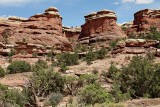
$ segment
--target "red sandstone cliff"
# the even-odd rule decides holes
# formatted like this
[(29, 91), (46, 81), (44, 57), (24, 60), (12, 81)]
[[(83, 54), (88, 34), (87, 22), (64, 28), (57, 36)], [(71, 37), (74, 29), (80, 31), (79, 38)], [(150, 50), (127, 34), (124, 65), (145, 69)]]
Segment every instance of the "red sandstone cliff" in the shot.
[(150, 29), (150, 27), (155, 26), (153, 27), (157, 27), (160, 32), (160, 10), (155, 10), (147, 9), (143, 9), (145, 10), (138, 11), (138, 12), (134, 14), (134, 21), (133, 26), (136, 28), (137, 32), (144, 31), (146, 31)]
[(79, 27), (67, 27), (63, 26), (63, 35), (67, 38), (68, 38), (71, 43), (75, 46), (79, 37), (81, 32), (81, 28)]
[(114, 12), (107, 10), (103, 10), (95, 13), (92, 13), (88, 15), (85, 16), (85, 21), (86, 21), (84, 25), (80, 26), (82, 27), (82, 31), (78, 41), (81, 43), (89, 44), (96, 43), (101, 41), (101, 45), (105, 45), (104, 46), (108, 45), (108, 41), (109, 43), (112, 39), (113, 40), (125, 37), (125, 35), (119, 26), (116, 24), (117, 18)]
[(58, 12), (57, 8), (51, 7), (49, 9), (45, 10), (46, 11), (42, 14), (37, 14), (33, 16), (32, 15), (29, 19), (23, 20), (20, 18), (9, 18), (4, 21), (0, 21), (0, 30), (1, 38), (0, 42), (3, 42), (2, 36), (4, 32), (5, 29), (9, 29), (12, 33), (13, 34), (9, 34), (7, 39), (9, 44), (14, 44), (17, 42), (24, 42), (24, 41), (31, 44), (39, 44), (45, 46), (50, 46), (63, 50), (71, 50), (72, 48), (71, 44), (70, 43), (66, 37), (63, 37), (62, 30), (62, 18)]

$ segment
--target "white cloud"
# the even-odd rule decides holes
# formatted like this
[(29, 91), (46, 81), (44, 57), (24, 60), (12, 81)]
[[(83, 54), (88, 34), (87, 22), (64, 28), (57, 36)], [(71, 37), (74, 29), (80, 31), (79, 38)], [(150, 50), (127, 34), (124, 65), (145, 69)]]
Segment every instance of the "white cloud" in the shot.
[(131, 2), (135, 2), (135, 0), (122, 0), (123, 3)]
[(149, 4), (154, 2), (154, 0), (136, 0), (136, 4)]
[(0, 5), (3, 6), (16, 6), (28, 3), (32, 2), (36, 2), (41, 0), (0, 0)]
[(117, 2), (112, 3), (115, 5), (119, 5), (121, 3)]
[(154, 0), (122, 0), (122, 3), (133, 3), (134, 2), (136, 4), (149, 4), (154, 2)]

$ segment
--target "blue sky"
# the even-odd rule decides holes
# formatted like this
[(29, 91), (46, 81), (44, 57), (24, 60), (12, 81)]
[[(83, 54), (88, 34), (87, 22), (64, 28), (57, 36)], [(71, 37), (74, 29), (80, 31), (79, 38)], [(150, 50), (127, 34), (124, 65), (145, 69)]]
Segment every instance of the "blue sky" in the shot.
[(1, 17), (16, 16), (25, 17), (27, 18), (37, 13), (43, 13), (45, 9), (46, 9), (51, 6), (57, 7), (59, 10), (59, 11), (63, 18), (63, 25), (68, 26), (79, 26), (83, 24), (84, 24), (84, 15), (88, 14), (92, 12), (104, 9), (107, 9), (115, 11), (118, 18), (118, 23), (121, 23), (133, 20), (133, 14), (139, 10), (147, 8), (156, 9), (160, 9), (160, 0), (0, 0), (0, 15)]

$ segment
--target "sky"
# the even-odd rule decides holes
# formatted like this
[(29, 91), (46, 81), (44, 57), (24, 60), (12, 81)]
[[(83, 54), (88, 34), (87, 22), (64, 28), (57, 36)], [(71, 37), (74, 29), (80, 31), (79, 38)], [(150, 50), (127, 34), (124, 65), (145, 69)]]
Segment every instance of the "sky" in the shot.
[(0, 0), (0, 17), (16, 16), (28, 18), (33, 15), (39, 13), (43, 13), (46, 8), (53, 6), (57, 8), (58, 8), (59, 12), (63, 18), (63, 25), (68, 26), (79, 26), (85, 23), (85, 21), (84, 16), (92, 12), (94, 12), (105, 9), (111, 10), (115, 12), (118, 18), (117, 23), (122, 23), (126, 22), (131, 21), (134, 19), (134, 13), (140, 10), (148, 8), (151, 9), (160, 9), (160, 0)]

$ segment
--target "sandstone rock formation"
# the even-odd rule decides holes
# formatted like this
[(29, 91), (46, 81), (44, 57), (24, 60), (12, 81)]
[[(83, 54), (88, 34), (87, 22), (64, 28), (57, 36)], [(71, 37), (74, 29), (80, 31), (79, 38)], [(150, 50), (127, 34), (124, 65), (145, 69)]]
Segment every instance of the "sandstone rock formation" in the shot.
[(7, 34), (7, 38), (6, 38), (9, 44), (11, 44), (15, 45), (17, 41), (18, 42), (25, 42), (29, 44), (37, 44), (45, 46), (50, 46), (63, 51), (68, 51), (72, 50), (72, 46), (66, 37), (63, 36), (62, 31), (62, 18), (58, 12), (59, 11), (55, 8), (53, 7), (51, 7), (44, 11), (44, 13), (40, 14), (37, 14), (33, 16), (32, 16), (28, 19), (19, 18), (15, 17), (11, 17), (7, 19), (0, 21), (0, 42), (3, 42), (3, 34), (6, 29), (10, 30), (11, 34)]
[(158, 45), (159, 45), (160, 42), (155, 40), (151, 40), (139, 39), (128, 39), (120, 41), (117, 43), (117, 48), (116, 48), (111, 52), (114, 54), (120, 53), (131, 54), (141, 54), (151, 52), (156, 52), (156, 48), (154, 48)]
[(135, 29), (136, 27), (137, 32), (144, 31), (146, 31), (150, 29), (150, 27), (151, 27), (153, 26), (158, 28), (159, 31), (160, 29), (160, 10), (145, 9), (143, 10), (141, 10), (134, 14), (134, 24), (133, 22)]
[(121, 38), (124, 38), (125, 36), (125, 35), (119, 26), (116, 24), (117, 18), (114, 12), (107, 10), (102, 10), (95, 13), (92, 13), (88, 15), (85, 16), (85, 21), (86, 21), (84, 25), (80, 26), (82, 27), (82, 31), (80, 36), (79, 37), (78, 41), (81, 43), (86, 44), (92, 44), (96, 43), (101, 42), (100, 44), (104, 46), (107, 46), (110, 41), (113, 40)]
[(68, 38), (70, 42), (74, 45), (76, 45), (76, 44), (81, 32), (81, 28), (79, 27), (69, 27), (63, 26), (63, 35), (67, 38)]

